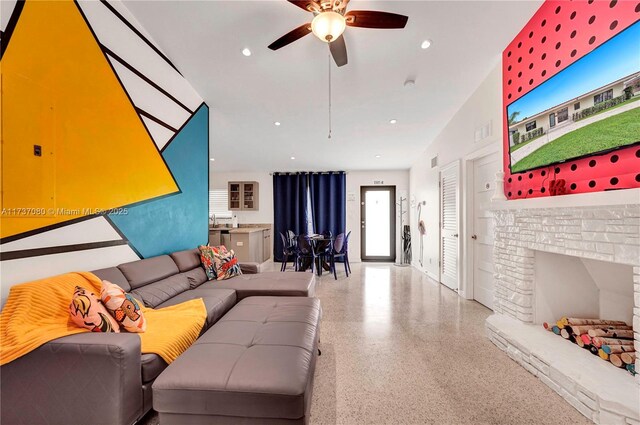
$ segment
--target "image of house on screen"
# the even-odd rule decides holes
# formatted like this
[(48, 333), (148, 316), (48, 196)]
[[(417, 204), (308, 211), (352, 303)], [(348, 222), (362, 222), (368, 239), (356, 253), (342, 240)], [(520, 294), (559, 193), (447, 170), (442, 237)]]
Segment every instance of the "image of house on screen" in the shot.
[[(629, 104), (625, 107), (612, 108), (638, 95), (640, 91), (640, 73), (636, 73), (615, 81), (541, 112), (533, 117), (526, 117), (509, 125), (510, 147), (516, 146), (522, 143), (531, 141), (548, 133), (548, 142), (567, 133), (590, 123), (633, 108), (640, 107), (640, 103)], [(612, 109), (605, 117), (598, 114), (608, 109)], [(632, 100), (640, 100), (639, 96)]]
[(640, 44), (640, 22), (633, 25), (533, 89), (507, 107), (508, 136), (511, 172), (520, 172), (623, 147), (640, 142), (640, 57), (637, 53), (637, 48)]

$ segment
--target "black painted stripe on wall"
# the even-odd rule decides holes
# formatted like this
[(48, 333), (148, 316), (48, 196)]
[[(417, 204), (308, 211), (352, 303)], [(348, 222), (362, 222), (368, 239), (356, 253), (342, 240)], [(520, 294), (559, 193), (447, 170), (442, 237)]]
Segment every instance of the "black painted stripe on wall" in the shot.
[(2, 34), (2, 41), (0, 44), (0, 58), (1, 60), (9, 44), (11, 37), (16, 26), (25, 4), (25, 0), (18, 0), (15, 6), (4, 32)]
[(101, 248), (126, 245), (128, 244), (126, 240), (117, 240), (115, 241), (106, 241), (87, 243), (40, 248), (21, 250), (4, 252), (0, 253), (0, 261), (5, 261), (40, 256), (64, 253)]
[(170, 130), (175, 133), (179, 132), (178, 131), (178, 130), (151, 114), (138, 107), (135, 107), (136, 110), (140, 115), (145, 117)]
[(112, 6), (105, 0), (101, 0), (101, 3), (104, 5), (116, 16), (133, 32), (153, 50), (157, 54), (171, 66), (178, 74), (182, 75), (175, 65), (149, 40), (137, 29)]
[(101, 44), (102, 50), (115, 60), (128, 69), (133, 73), (167, 97), (179, 106), (191, 114), (194, 112), (168, 92), (151, 80), (145, 75), (127, 62), (106, 46)]

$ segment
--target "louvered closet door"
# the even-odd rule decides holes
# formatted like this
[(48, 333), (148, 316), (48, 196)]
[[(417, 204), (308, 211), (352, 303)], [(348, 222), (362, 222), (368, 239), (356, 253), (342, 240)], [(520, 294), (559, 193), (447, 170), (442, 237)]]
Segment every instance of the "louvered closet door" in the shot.
[(459, 286), (459, 214), (459, 163), (457, 162), (442, 169), (440, 175), (440, 194), (441, 198), (440, 202), (441, 206), (440, 216), (441, 228), (441, 283), (456, 291)]

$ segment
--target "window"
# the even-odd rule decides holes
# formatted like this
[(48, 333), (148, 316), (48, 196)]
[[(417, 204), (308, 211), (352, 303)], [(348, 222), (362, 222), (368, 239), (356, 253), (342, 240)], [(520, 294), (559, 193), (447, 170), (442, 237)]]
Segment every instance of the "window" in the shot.
[(613, 91), (614, 90), (611, 89), (607, 90), (607, 91), (594, 96), (594, 104), (597, 104), (607, 100), (609, 100), (613, 98)]
[(215, 215), (216, 220), (221, 219), (232, 219), (232, 212), (228, 208), (228, 191), (225, 189), (220, 189), (216, 190), (209, 190), (209, 216)]
[(525, 124), (526, 130), (527, 132), (536, 129), (536, 122), (535, 120)]
[(576, 110), (580, 109), (580, 102), (578, 102), (574, 104), (574, 110)]
[(557, 112), (557, 122), (559, 123), (568, 120), (568, 108), (563, 108)]
[(549, 115), (549, 119), (550, 127), (555, 127), (556, 123), (555, 117), (555, 113), (553, 113)]

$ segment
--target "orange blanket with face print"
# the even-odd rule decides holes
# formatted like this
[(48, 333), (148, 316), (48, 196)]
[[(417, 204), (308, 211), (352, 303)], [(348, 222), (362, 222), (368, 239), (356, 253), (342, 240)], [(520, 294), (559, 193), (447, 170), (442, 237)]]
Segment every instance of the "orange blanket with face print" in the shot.
[[(74, 272), (22, 284), (11, 287), (8, 299), (0, 315), (0, 365), (4, 365), (57, 338), (90, 331), (74, 324), (70, 319), (68, 308), (76, 285), (83, 287), (99, 296), (102, 283), (98, 277), (89, 272)], [(189, 347), (198, 337), (206, 319), (206, 310), (202, 299), (195, 299), (176, 305), (159, 309), (140, 307), (147, 322), (147, 332), (137, 334), (141, 340), (141, 353), (156, 353), (169, 364)]]

